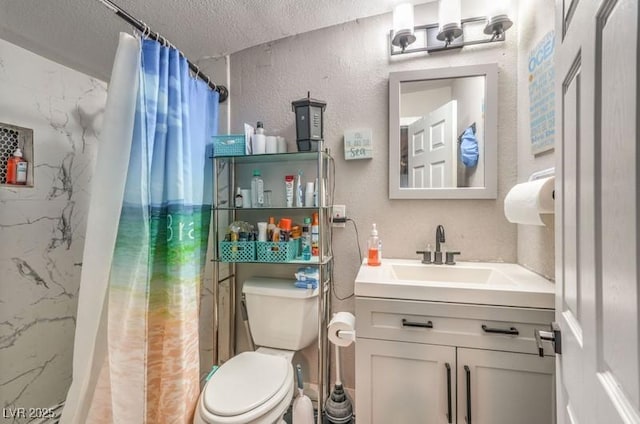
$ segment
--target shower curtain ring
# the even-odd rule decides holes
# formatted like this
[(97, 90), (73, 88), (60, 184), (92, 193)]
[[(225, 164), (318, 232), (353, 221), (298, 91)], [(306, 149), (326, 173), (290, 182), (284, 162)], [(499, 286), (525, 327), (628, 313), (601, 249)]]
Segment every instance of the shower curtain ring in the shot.
[(149, 37), (150, 33), (150, 28), (146, 23), (142, 22), (143, 26), (142, 38), (146, 39), (147, 38)]

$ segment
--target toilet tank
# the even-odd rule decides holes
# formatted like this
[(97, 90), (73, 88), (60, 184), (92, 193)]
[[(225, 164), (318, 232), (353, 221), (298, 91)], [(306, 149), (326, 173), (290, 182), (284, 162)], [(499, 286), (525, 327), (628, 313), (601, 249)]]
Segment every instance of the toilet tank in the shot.
[(251, 334), (256, 345), (280, 349), (297, 351), (307, 346), (317, 339), (318, 333), (318, 297), (319, 289), (302, 289), (294, 286), (294, 280), (260, 277), (253, 277), (246, 280), (243, 285), (243, 292), (245, 296)]

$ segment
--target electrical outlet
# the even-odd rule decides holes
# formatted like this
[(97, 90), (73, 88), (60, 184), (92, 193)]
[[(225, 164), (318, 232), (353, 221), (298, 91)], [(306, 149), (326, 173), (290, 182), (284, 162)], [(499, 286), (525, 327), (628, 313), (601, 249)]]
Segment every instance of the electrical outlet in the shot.
[(332, 212), (332, 226), (338, 228), (343, 228), (347, 225), (346, 224), (345, 222), (334, 222), (337, 220), (335, 219), (342, 220), (346, 219), (346, 205), (333, 205)]

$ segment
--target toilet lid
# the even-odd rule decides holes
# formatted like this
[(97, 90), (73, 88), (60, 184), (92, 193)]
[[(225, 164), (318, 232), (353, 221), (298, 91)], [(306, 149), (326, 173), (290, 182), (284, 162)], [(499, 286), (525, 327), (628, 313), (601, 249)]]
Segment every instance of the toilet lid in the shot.
[(286, 382), (290, 363), (282, 357), (267, 355), (256, 352), (244, 352), (229, 360), (214, 373), (205, 387), (203, 395), (203, 402), (206, 409), (212, 413), (221, 416), (236, 416), (255, 409), (273, 397), (283, 386)]

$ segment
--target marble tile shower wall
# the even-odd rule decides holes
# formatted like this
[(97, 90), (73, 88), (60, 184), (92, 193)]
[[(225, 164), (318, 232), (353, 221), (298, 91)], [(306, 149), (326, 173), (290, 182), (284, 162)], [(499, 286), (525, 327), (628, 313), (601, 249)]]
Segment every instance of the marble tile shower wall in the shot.
[[(0, 423), (26, 423), (32, 421), (19, 416), (30, 408), (48, 408), (64, 401), (71, 379), (72, 361), (77, 305), (92, 174), (99, 143), (99, 135), (106, 98), (107, 84), (50, 61), (0, 39), (0, 122), (31, 128), (34, 132), (34, 188), (0, 187)], [(201, 343), (202, 372), (205, 376), (212, 364), (212, 273), (209, 265), (201, 297)]]
[(90, 185), (98, 143), (97, 134), (106, 100), (106, 84), (35, 55), (27, 51), (0, 40), (0, 121), (34, 129), (34, 161), (28, 165), (34, 167), (34, 188), (0, 187), (0, 400), (4, 422), (27, 423), (30, 408), (48, 408), (63, 401), (70, 381), (77, 303)]

